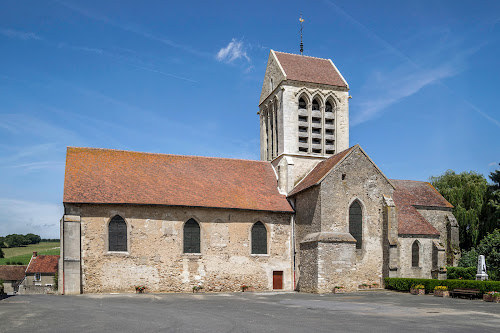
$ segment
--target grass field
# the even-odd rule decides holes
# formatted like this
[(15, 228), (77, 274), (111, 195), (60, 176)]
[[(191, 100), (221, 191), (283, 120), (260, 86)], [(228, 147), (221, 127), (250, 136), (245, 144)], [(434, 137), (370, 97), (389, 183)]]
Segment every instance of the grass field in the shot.
[(60, 251), (59, 247), (61, 243), (57, 242), (44, 242), (37, 244), (32, 244), (25, 247), (5, 248), (2, 249), (4, 253), (5, 257), (0, 259), (0, 265), (5, 265), (7, 261), (21, 262), (26, 266), (29, 262), (33, 252), (36, 251), (40, 255), (59, 255)]

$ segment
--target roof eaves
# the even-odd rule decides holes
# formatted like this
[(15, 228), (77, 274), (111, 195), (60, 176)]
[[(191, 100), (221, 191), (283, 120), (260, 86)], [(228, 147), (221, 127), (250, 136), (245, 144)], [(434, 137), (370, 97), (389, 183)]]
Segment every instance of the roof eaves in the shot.
[(328, 59), (331, 64), (335, 69), (338, 74), (345, 84), (348, 90), (349, 90), (349, 86), (347, 82), (341, 73), (332, 61), (331, 59)]
[(280, 69), (284, 77), (284, 80), (287, 80), (287, 75), (278, 58), (275, 53), (275, 51), (271, 49), (271, 54), (272, 54)]

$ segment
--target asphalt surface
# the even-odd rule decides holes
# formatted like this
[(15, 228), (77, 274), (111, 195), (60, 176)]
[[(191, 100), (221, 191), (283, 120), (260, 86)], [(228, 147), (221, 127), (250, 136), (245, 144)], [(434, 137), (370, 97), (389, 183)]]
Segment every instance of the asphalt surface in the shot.
[(19, 295), (0, 300), (0, 332), (182, 332), (338, 332), (500, 332), (500, 304), (488, 303), (481, 300), (471, 300), (434, 297), (430, 295), (422, 296), (386, 291), (367, 291), (358, 293), (317, 295), (298, 293), (210, 293), (188, 294), (110, 294), (67, 296), (45, 295)]

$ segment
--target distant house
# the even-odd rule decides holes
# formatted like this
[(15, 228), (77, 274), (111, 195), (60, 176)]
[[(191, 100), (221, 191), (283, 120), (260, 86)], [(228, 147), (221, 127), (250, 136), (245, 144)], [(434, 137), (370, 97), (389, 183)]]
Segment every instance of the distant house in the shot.
[(27, 266), (15, 265), (0, 265), (0, 279), (3, 280), (4, 292), (8, 294), (11, 294), (18, 291), (18, 287), (25, 277), (25, 273)]
[(24, 284), (26, 286), (47, 286), (52, 287), (54, 284), (54, 277), (58, 269), (59, 255), (37, 255), (37, 252), (33, 252), (33, 255), (26, 270), (26, 278)]

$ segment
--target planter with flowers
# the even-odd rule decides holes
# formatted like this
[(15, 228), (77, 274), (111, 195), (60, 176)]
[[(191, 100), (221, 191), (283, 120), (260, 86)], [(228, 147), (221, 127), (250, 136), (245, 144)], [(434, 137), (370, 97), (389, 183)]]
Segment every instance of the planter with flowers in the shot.
[(193, 293), (197, 292), (195, 293), (197, 293), (201, 291), (204, 287), (201, 285), (195, 285), (197, 286), (193, 286), (192, 289)]
[(372, 288), (371, 287), (371, 285), (364, 283), (358, 286), (359, 291), (360, 290), (364, 290)]
[(449, 297), (449, 292), (447, 286), (436, 286), (434, 289), (434, 296), (441, 297)]
[(420, 284), (421, 285), (416, 285), (411, 287), (410, 289), (410, 293), (414, 295), (425, 295), (425, 286)]
[(483, 295), (483, 300), (489, 302), (493, 302), (500, 303), (500, 292), (495, 291), (491, 291), (484, 294)]
[(344, 286), (335, 286), (333, 290), (333, 292), (334, 294), (345, 293), (346, 290)]
[(147, 288), (148, 287), (141, 285), (143, 286), (135, 286), (136, 293), (144, 293)]

